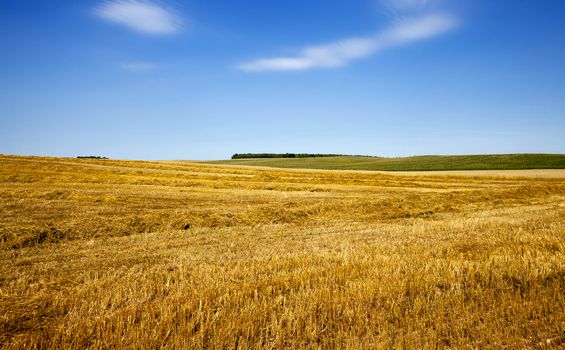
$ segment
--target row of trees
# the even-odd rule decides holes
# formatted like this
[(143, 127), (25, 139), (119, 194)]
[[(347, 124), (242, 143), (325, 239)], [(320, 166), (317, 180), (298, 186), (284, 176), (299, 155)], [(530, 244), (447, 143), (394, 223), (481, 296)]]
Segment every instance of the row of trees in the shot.
[(321, 157), (331, 157), (344, 156), (339, 154), (319, 154), (297, 153), (285, 153), (281, 154), (271, 153), (235, 153), (230, 159), (238, 159), (261, 158), (298, 158)]

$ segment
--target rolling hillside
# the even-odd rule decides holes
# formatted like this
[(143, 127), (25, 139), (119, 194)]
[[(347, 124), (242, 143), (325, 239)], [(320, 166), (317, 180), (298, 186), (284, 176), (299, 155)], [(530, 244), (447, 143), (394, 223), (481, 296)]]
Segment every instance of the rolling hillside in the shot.
[[(463, 177), (436, 173), (419, 174), (337, 171), (301, 171), (208, 165), (202, 163), (0, 156), (0, 349), (156, 349), (538, 349), (561, 348), (565, 343), (565, 177)], [(565, 169), (545, 172), (565, 173)]]
[(421, 156), (393, 158), (350, 156), (303, 158), (261, 158), (214, 161), (206, 162), (216, 164), (259, 166), (285, 168), (321, 169), (338, 170), (368, 170), (391, 171), (429, 171), (452, 170), (498, 170), (521, 169), (565, 169), (565, 154), (508, 154), (506, 155), (469, 155), (447, 156)]

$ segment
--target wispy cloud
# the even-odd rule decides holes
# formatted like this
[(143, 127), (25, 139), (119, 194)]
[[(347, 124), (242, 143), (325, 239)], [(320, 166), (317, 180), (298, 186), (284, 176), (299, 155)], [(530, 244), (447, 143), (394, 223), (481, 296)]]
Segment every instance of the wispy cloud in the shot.
[(136, 31), (146, 34), (172, 34), (177, 32), (183, 28), (183, 21), (174, 10), (154, 1), (146, 0), (108, 0), (95, 9), (95, 14), (103, 19), (126, 26)]
[(159, 65), (153, 63), (147, 62), (125, 62), (127, 63), (122, 63), (120, 66), (123, 70), (136, 73), (149, 71), (157, 69)]
[(391, 9), (402, 12), (407, 11), (421, 11), (427, 8), (438, 5), (443, 0), (381, 0), (382, 5), (386, 8)]
[(408, 16), (421, 15), (424, 13), (432, 11), (438, 11), (439, 8), (443, 7), (445, 0), (378, 0), (385, 13), (389, 15), (394, 21), (400, 21)]
[(318, 68), (330, 68), (342, 66), (353, 60), (364, 58), (388, 48), (440, 35), (454, 28), (457, 24), (457, 19), (453, 16), (446, 14), (431, 14), (400, 22), (381, 32), (369, 37), (359, 38), (350, 38), (324, 45), (304, 48), (299, 54), (293, 57), (280, 57), (259, 59), (237, 65), (240, 70), (248, 72), (273, 71), (294, 71)]

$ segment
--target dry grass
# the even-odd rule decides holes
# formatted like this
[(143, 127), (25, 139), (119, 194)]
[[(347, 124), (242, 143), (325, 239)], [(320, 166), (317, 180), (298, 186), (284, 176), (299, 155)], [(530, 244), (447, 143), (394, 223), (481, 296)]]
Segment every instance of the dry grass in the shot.
[(460, 176), (440, 174), (397, 175), (361, 172), (294, 171), (225, 167), (179, 162), (144, 162), (12, 157), (0, 156), (0, 260), (0, 345), (5, 348), (314, 348), (509, 348), (556, 348), (565, 346), (565, 181), (564, 177)]

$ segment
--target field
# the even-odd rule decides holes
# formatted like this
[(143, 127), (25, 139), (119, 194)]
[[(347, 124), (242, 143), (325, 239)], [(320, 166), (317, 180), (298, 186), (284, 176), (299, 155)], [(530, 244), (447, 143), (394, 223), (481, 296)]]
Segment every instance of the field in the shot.
[(565, 170), (479, 174), (419, 173), (410, 174), (251, 168), (187, 162), (156, 162), (0, 156), (0, 347), (10, 349), (39, 348), (123, 348), (360, 349), (486, 349), (540, 349), (565, 347)]
[(486, 170), (533, 169), (565, 169), (565, 155), (561, 154), (506, 154), (501, 155), (429, 156), (422, 156), (391, 158), (355, 156), (321, 157), (317, 158), (259, 158), (227, 160), (209, 162), (215, 164), (238, 165), (289, 168), (324, 169), (343, 170), (417, 171)]

